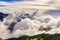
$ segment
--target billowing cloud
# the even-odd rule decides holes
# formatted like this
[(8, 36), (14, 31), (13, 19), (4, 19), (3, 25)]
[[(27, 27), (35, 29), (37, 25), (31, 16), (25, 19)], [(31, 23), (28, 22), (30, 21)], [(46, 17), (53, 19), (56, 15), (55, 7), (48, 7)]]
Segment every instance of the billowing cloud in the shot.
[[(0, 37), (4, 39), (12, 38), (16, 37), (15, 38), (19, 37), (23, 35), (26, 35), (31, 36), (44, 33), (47, 34), (57, 34), (55, 33), (60, 34), (60, 30), (59, 32), (60, 28), (60, 16), (58, 16), (59, 14), (58, 12), (58, 15), (57, 12), (54, 14), (53, 15), (55, 15), (55, 16), (52, 16), (52, 15), (53, 12), (51, 12), (51, 15), (45, 12), (42, 13), (42, 11), (46, 11), (45, 7), (46, 8), (48, 8), (48, 9), (51, 7), (47, 7), (46, 5), (46, 7), (44, 6), (41, 7), (45, 10), (43, 10), (40, 8), (42, 4), (46, 4), (45, 3), (49, 5), (51, 4), (48, 3), (50, 2), (50, 0), (43, 0), (45, 1), (41, 0), (40, 1), (38, 0), (30, 0), (32, 1), (27, 0), (25, 1), (23, 0), (23, 2), (9, 2), (11, 3), (7, 2), (0, 2), (0, 12), (4, 12), (2, 13), (7, 14), (5, 13), (9, 14), (7, 17), (3, 18), (5, 20), (1, 21), (0, 22)], [(53, 6), (55, 5), (51, 5), (53, 7), (51, 9), (55, 9), (55, 10), (57, 9)], [(59, 1), (59, 0), (56, 2), (56, 0), (55, 1), (51, 1), (56, 3)], [(56, 16), (55, 18), (56, 15), (56, 14), (57, 14), (57, 18)], [(40, 4), (40, 2), (41, 2), (41, 3)], [(28, 6), (30, 7), (27, 7)], [(32, 6), (34, 7), (31, 7)], [(39, 7), (38, 8), (38, 6), (39, 6)], [(60, 6), (59, 5), (59, 7), (60, 7)], [(47, 9), (47, 11), (48, 11), (48, 10)], [(46, 14), (43, 14), (44, 13)], [(37, 17), (38, 17), (38, 18), (37, 19)]]
[[(35, 18), (35, 20), (33, 20), (29, 18), (21, 19), (21, 21), (20, 22), (17, 22), (17, 20), (15, 19), (15, 17), (11, 14), (12, 15), (12, 18), (11, 18), (11, 16), (10, 17), (9, 16), (7, 18), (4, 18), (4, 21), (3, 22), (0, 22), (0, 36), (1, 38), (8, 39), (8, 38), (14, 38), (14, 37), (16, 38), (22, 36), (23, 35), (33, 36), (34, 35), (45, 33), (45, 34), (56, 34), (57, 33), (57, 34), (60, 34), (60, 31), (59, 30), (60, 30), (60, 17), (55, 18), (55, 17), (47, 15), (46, 16), (42, 16), (38, 18)], [(17, 22), (15, 25), (13, 22)], [(10, 27), (10, 30), (8, 29)], [(12, 22), (13, 24), (11, 24)], [(12, 25), (14, 25), (13, 27)], [(12, 30), (12, 32), (10, 32)], [(14, 18), (12, 19), (12, 18)], [(16, 20), (14, 21), (14, 20)], [(11, 21), (10, 20), (11, 20)], [(12, 27), (11, 27), (12, 26)], [(13, 30), (12, 30), (13, 29)], [(5, 35), (5, 36), (4, 36)], [(12, 36), (11, 36), (12, 35)]]

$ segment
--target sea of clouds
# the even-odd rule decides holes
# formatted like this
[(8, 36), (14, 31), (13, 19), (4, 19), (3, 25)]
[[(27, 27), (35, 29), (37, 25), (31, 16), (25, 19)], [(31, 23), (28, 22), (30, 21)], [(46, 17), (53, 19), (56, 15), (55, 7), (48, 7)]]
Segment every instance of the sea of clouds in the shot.
[[(11, 17), (11, 18), (4, 18), (4, 21), (3, 22), (0, 22), (0, 36), (1, 38), (8, 39), (8, 38), (16, 38), (22, 36), (23, 35), (33, 36), (34, 35), (45, 33), (45, 34), (60, 34), (60, 17), (52, 17), (52, 16), (46, 15), (47, 16), (40, 17), (35, 19), (25, 18), (25, 19), (21, 19), (21, 21), (19, 22), (16, 21), (16, 19), (14, 17)], [(11, 27), (12, 24), (11, 23), (13, 23), (16, 22), (16, 24), (14, 26)], [(10, 30), (8, 28), (11, 27)], [(13, 28), (13, 30), (12, 29)], [(11, 25), (10, 24), (11, 24)], [(11, 31), (12, 30), (12, 31)]]
[[(16, 38), (22, 36), (23, 35), (33, 36), (34, 35), (45, 33), (45, 34), (60, 34), (60, 12), (58, 13), (58, 12), (55, 13), (56, 10), (50, 13), (48, 12), (46, 15), (43, 16), (43, 15), (42, 16), (38, 16), (37, 14), (42, 15), (40, 13), (37, 13), (39, 10), (38, 9), (28, 9), (28, 10), (32, 10), (32, 13), (31, 14), (28, 11), (25, 12), (24, 13), (25, 9), (22, 10), (18, 10), (18, 9), (14, 8), (12, 6), (14, 6), (14, 5), (19, 5), (19, 3), (21, 4), (26, 3), (26, 0), (24, 2), (11, 2), (11, 3), (8, 3), (8, 2), (0, 2), (0, 12), (4, 13), (4, 14), (9, 14), (7, 17), (3, 18), (3, 21), (0, 21), (0, 37), (4, 39), (8, 39), (8, 38)], [(39, 3), (37, 3), (39, 0), (31, 0), (36, 2), (32, 2), (32, 4), (34, 3), (34, 4), (36, 3), (36, 4), (39, 4), (41, 2), (41, 3), (47, 3), (51, 1), (51, 2), (53, 2), (58, 4), (58, 1), (60, 2), (59, 0), (56, 2), (56, 0), (55, 1), (52, 1), (52, 0), (46, 0), (46, 1), (40, 0), (40, 2)], [(18, 10), (18, 11), (16, 11), (14, 9)], [(13, 10), (13, 11), (10, 11), (10, 10)], [(5, 10), (4, 12), (3, 10)], [(53, 14), (54, 12), (55, 14)], [(29, 3), (30, 4), (31, 2)], [(8, 10), (9, 10), (9, 13)], [(43, 12), (46, 13), (46, 12)], [(57, 17), (56, 14), (57, 14)], [(13, 11), (15, 11), (13, 12)], [(53, 15), (55, 15), (53, 16)], [(48, 10), (47, 10), (48, 11)], [(20, 11), (20, 12), (19, 11)], [(49, 13), (49, 14), (48, 13)], [(53, 14), (53, 15), (52, 15)], [(58, 15), (59, 15), (59, 16)], [(38, 17), (37, 16), (38, 16)]]

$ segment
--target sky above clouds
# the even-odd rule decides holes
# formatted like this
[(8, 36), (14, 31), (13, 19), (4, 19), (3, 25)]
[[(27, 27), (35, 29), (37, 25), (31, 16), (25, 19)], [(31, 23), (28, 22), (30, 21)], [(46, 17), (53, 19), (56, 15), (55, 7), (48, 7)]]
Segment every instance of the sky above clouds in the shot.
[(8, 1), (6, 2), (15, 1), (23, 1), (21, 0), (0, 0), (1, 1)]
[(55, 1), (57, 0), (0, 0), (0, 1), (4, 1), (8, 2), (15, 1), (15, 2), (20, 1), (29, 1), (41, 3), (60, 3), (60, 0)]
[(39, 3), (44, 3), (44, 4), (51, 1), (52, 0), (0, 0), (0, 2), (30, 2), (28, 3), (32, 2)]
[(1, 1), (8, 1), (6, 2), (15, 1), (35, 1), (38, 2), (36, 1), (41, 2), (44, 1), (42, 2), (48, 1), (50, 0), (0, 0)]

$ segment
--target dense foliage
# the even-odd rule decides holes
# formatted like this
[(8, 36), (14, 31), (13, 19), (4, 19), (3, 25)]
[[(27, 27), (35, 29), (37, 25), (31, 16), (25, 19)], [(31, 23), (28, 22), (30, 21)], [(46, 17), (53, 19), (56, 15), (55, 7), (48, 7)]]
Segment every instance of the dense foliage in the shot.
[(60, 40), (60, 34), (56, 34), (52, 35), (51, 33), (51, 35), (47, 34), (38, 34), (40, 35), (30, 36), (23, 36), (18, 38), (14, 38), (8, 39), (6, 40)]

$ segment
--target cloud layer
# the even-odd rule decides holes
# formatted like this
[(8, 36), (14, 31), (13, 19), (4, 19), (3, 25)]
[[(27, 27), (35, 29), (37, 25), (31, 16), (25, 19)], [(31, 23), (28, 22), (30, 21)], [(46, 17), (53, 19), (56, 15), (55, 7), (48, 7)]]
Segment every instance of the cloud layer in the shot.
[[(11, 16), (6, 18), (4, 18), (4, 21), (3, 22), (0, 22), (0, 36), (1, 38), (8, 39), (8, 38), (16, 38), (22, 36), (23, 35), (33, 36), (34, 35), (45, 33), (45, 34), (56, 34), (57, 33), (57, 34), (60, 34), (60, 31), (59, 30), (60, 30), (60, 17), (55, 18), (55, 17), (49, 16), (50, 15), (42, 16), (43, 17), (36, 18), (33, 20), (29, 18), (21, 19), (21, 21), (20, 22), (17, 22), (17, 20), (15, 19), (15, 17), (13, 17), (13, 14), (11, 19)], [(13, 23), (13, 22), (17, 22), (13, 27), (11, 23)], [(11, 29), (13, 28), (12, 32), (10, 33)], [(11, 29), (9, 30), (8, 28), (11, 27)], [(13, 19), (12, 18), (13, 18)], [(7, 25), (6, 24), (7, 24)], [(11, 26), (12, 26), (12, 27)]]
[[(11, 2), (10, 4), (9, 2), (0, 2), (0, 12), (3, 12), (4, 14), (10, 14), (7, 17), (4, 18), (4, 20), (2, 22), (0, 21), (0, 37), (4, 39), (8, 39), (8, 38), (14, 38), (14, 37), (16, 38), (22, 36), (23, 35), (33, 36), (34, 35), (45, 33), (45, 34), (56, 34), (57, 33), (57, 34), (60, 34), (60, 31), (59, 30), (60, 30), (60, 16), (57, 15), (57, 18), (55, 14), (52, 14), (55, 15), (55, 16), (52, 16), (52, 15), (48, 15), (49, 12), (45, 15), (43, 13), (45, 13), (45, 12), (42, 13), (43, 10), (39, 8), (39, 9), (36, 9), (31, 7), (31, 5), (33, 6), (33, 5), (36, 5), (34, 7), (38, 5), (39, 7), (43, 4), (45, 4), (45, 3), (49, 5), (51, 5), (48, 3), (53, 2), (54, 4), (53, 5), (55, 5), (58, 4), (58, 1), (60, 2), (59, 0), (56, 2), (56, 0), (55, 1), (51, 1), (51, 0), (45, 0), (45, 1), (41, 0), (40, 1), (39, 0), (31, 0), (31, 1), (28, 1), (28, 0), (26, 1), (26, 0), (23, 0), (24, 2)], [(30, 6), (29, 8), (26, 7), (27, 5)], [(54, 12), (55, 10), (53, 12), (51, 12), (51, 14)], [(22, 8), (22, 6), (25, 6)], [(45, 7), (45, 6), (42, 6), (42, 7)], [(53, 7), (55, 9), (55, 7)], [(60, 6), (57, 6), (60, 7)], [(33, 2), (33, 1), (35, 1)], [(32, 8), (30, 9), (30, 8)], [(57, 14), (57, 12), (56, 13)], [(37, 18), (37, 17), (39, 17)], [(32, 1), (32, 2), (31, 2)], [(41, 3), (40, 3), (41, 2)], [(21, 8), (20, 8), (21, 7)], [(45, 11), (45, 10), (44, 10)], [(47, 11), (48, 11), (48, 10)], [(42, 13), (42, 14), (41, 13)]]

